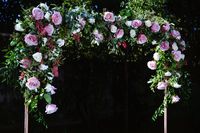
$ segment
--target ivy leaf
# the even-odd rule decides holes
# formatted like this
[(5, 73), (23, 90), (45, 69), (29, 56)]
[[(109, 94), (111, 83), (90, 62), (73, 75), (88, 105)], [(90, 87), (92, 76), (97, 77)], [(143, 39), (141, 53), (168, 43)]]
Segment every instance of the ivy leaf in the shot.
[(52, 100), (51, 96), (48, 94), (44, 94), (44, 98), (48, 104), (50, 104)]

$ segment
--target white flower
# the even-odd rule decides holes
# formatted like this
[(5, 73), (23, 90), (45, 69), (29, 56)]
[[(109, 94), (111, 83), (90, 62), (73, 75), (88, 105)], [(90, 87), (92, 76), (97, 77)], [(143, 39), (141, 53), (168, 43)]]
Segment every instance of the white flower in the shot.
[(110, 28), (112, 33), (116, 33), (117, 31), (117, 27), (115, 25), (111, 25), (111, 27)]
[(78, 33), (82, 30), (79, 28), (75, 30), (71, 33), (74, 34)]
[(185, 59), (185, 55), (183, 54), (181, 54), (181, 59), (184, 60)]
[(152, 45), (154, 45), (158, 43), (156, 42), (158, 41), (154, 40), (152, 41)]
[(90, 24), (94, 24), (95, 22), (95, 18), (89, 18), (89, 20), (88, 20)]
[(50, 104), (46, 105), (46, 108), (45, 113), (47, 114), (51, 114), (57, 111), (58, 109), (58, 107), (54, 104)]
[(56, 88), (50, 84), (47, 84), (45, 88), (46, 92), (50, 92), (52, 96), (54, 93), (55, 95), (55, 90), (58, 88)]
[(54, 76), (53, 73), (50, 72), (46, 73), (49, 75), (47, 77), (49, 80), (53, 80)]
[(175, 95), (177, 96), (172, 96), (172, 103), (176, 103), (179, 102), (180, 99), (179, 96)]
[(153, 54), (153, 56), (154, 60), (158, 61), (160, 58), (159, 52), (158, 54), (157, 52)]
[(42, 60), (42, 54), (40, 52), (36, 52), (36, 53), (32, 55), (32, 56), (36, 62), (41, 62)]
[(45, 46), (48, 40), (45, 36), (43, 39), (44, 46)]
[(49, 8), (46, 3), (40, 3), (39, 7), (40, 5), (40, 7), (46, 9), (44, 10), (49, 10)]
[(46, 20), (50, 21), (50, 15), (52, 15), (48, 12), (46, 12), (45, 16), (44, 16)]
[(15, 25), (15, 29), (16, 31), (20, 31), (20, 32), (24, 31), (24, 28), (22, 27), (22, 23), (20, 22)]
[(40, 70), (44, 71), (48, 69), (48, 66), (43, 64), (42, 63), (39, 67)]
[(133, 21), (126, 21), (125, 25), (126, 24), (129, 28), (131, 26), (132, 22)]
[(133, 39), (136, 35), (136, 31), (132, 29), (130, 31), (130, 35)]
[(176, 42), (175, 41), (172, 45), (172, 49), (176, 51), (178, 50), (178, 47)]
[(176, 82), (175, 84), (174, 82), (172, 86), (175, 88), (180, 88), (182, 86)]
[(168, 70), (165, 74), (166, 77), (170, 77), (172, 75)]
[(55, 42), (59, 45), (57, 46), (60, 47), (64, 46), (65, 42), (65, 40), (61, 39), (59, 39)]
[(150, 20), (146, 20), (145, 22), (145, 26), (150, 27), (151, 27), (152, 23)]

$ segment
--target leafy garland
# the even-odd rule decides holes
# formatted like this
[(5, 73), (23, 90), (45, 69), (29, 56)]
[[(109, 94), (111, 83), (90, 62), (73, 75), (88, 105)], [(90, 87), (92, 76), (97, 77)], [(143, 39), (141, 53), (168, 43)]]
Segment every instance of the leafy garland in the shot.
[(59, 77), (58, 67), (62, 62), (64, 58), (62, 54), (64, 48), (69, 53), (72, 47), (81, 52), (99, 49), (105, 53), (112, 55), (118, 55), (123, 56), (128, 52), (135, 56), (134, 52), (145, 47), (148, 53), (154, 52), (152, 61), (147, 62), (147, 67), (155, 72), (155, 73), (148, 82), (152, 91), (161, 90), (167, 90), (167, 94), (162, 103), (153, 116), (153, 120), (162, 115), (164, 107), (170, 104), (178, 102), (180, 99), (176, 92), (176, 91), (182, 87), (181, 82), (181, 78), (186, 73), (182, 71), (185, 57), (184, 53), (186, 46), (185, 42), (182, 38), (180, 32), (174, 28), (174, 25), (165, 21), (160, 22), (142, 19), (131, 19), (126, 16), (116, 16), (111, 12), (105, 11), (101, 14), (89, 9), (85, 5), (67, 9), (64, 7), (55, 7), (51, 9), (46, 4), (42, 3), (41, 4), (24, 11), (24, 16), (15, 26), (15, 30), (18, 32), (13, 33), (11, 43), (10, 42), (11, 48), (6, 55), (6, 59), (4, 63), (6, 70), (18, 68), (20, 75), (18, 80), (22, 93), (24, 94), (25, 102), (29, 107), (31, 112), (36, 112), (38, 109), (38, 101), (45, 99), (47, 104), (45, 112), (49, 114), (56, 112), (58, 108), (55, 104), (52, 104), (51, 96), (56, 93), (56, 89), (52, 84), (54, 77)]

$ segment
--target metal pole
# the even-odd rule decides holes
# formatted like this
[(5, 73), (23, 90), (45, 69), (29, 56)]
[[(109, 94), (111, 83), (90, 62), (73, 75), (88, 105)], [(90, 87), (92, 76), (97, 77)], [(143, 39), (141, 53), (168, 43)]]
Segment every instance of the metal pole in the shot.
[(167, 93), (167, 89), (165, 89), (165, 92), (164, 101), (165, 99), (164, 103), (165, 101), (164, 106), (164, 133), (167, 133), (167, 105), (166, 101)]
[(29, 117), (28, 110), (28, 105), (25, 104), (24, 107), (24, 133), (28, 133), (28, 121)]

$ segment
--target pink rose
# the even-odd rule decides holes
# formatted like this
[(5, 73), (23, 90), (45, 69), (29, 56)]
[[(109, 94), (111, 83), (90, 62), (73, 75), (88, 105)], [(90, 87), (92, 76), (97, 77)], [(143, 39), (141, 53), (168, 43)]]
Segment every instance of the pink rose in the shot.
[(149, 61), (147, 64), (148, 68), (152, 70), (156, 70), (157, 66), (156, 61)]
[(157, 88), (159, 90), (164, 90), (168, 87), (168, 83), (163, 81), (162, 81), (158, 83)]
[(168, 32), (170, 29), (170, 24), (169, 23), (165, 23), (162, 27), (162, 31), (164, 32)]
[(181, 38), (180, 32), (176, 30), (172, 30), (171, 33), (172, 37), (174, 37), (176, 39), (180, 40)]
[(60, 13), (61, 12), (54, 11), (54, 12), (51, 18), (52, 18), (52, 22), (56, 25), (60, 25), (62, 22), (62, 17)]
[(163, 51), (167, 51), (169, 48), (169, 42), (167, 41), (162, 41), (160, 47), (161, 50)]
[(34, 46), (38, 45), (38, 40), (36, 36), (37, 35), (33, 35), (29, 33), (30, 34), (26, 34), (24, 38), (25, 43), (29, 46)]
[(137, 43), (139, 44), (143, 44), (147, 42), (147, 38), (144, 34), (140, 34), (137, 39)]
[(93, 33), (94, 37), (95, 35), (95, 39), (98, 43), (99, 42), (103, 41), (104, 38), (102, 33), (98, 33), (100, 32), (98, 30), (94, 30)]
[(172, 103), (176, 103), (179, 102), (180, 99), (178, 95), (174, 95), (176, 96), (172, 96)]
[(36, 20), (42, 20), (44, 17), (44, 13), (41, 9), (36, 7), (37, 8), (33, 8), (32, 13), (33, 18)]
[(114, 22), (115, 21), (115, 17), (113, 13), (111, 12), (104, 12), (104, 16), (103, 17), (105, 21), (110, 22)]
[(54, 28), (52, 24), (48, 24), (47, 27), (46, 25), (44, 29), (48, 36), (52, 36), (53, 32), (54, 32)]
[(154, 22), (151, 27), (151, 31), (155, 33), (158, 32), (159, 32), (160, 29), (160, 25), (156, 22)]
[(57, 111), (58, 109), (58, 107), (54, 104), (50, 104), (46, 105), (46, 108), (45, 113), (47, 114), (51, 114)]
[(38, 90), (36, 89), (40, 87), (40, 82), (36, 77), (32, 77), (28, 79), (26, 83), (26, 87), (30, 90)]
[(53, 72), (54, 77), (58, 77), (59, 76), (58, 67), (59, 66), (54, 65), (52, 69), (52, 74)]
[(174, 60), (178, 62), (179, 62), (182, 58), (183, 60), (185, 55), (180, 52), (182, 51), (172, 51), (172, 53)]
[(122, 38), (124, 34), (124, 30), (122, 29), (117, 29), (117, 31), (114, 36), (114, 37), (118, 39)]
[(29, 67), (31, 63), (31, 60), (25, 58), (26, 59), (22, 59), (20, 62), (21, 66), (20, 64), (20, 67), (25, 68), (25, 69)]
[(134, 28), (137, 28), (141, 26), (142, 25), (142, 21), (140, 20), (134, 20), (131, 22), (131, 26)]

